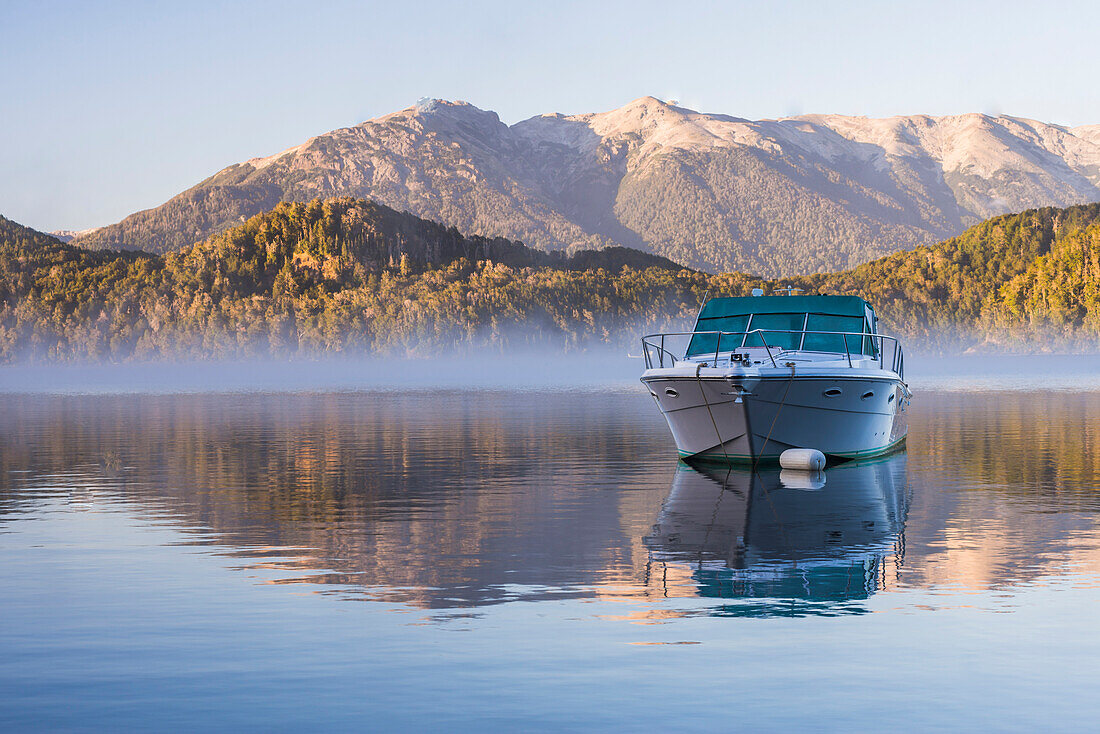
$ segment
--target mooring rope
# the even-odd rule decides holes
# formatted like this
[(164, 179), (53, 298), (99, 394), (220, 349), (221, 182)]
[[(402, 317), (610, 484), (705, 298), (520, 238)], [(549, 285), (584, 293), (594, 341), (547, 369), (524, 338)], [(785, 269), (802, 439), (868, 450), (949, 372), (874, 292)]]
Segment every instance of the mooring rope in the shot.
[[(716, 482), (719, 487), (719, 492), (701, 545), (700, 545), (697, 562), (697, 567), (702, 571), (704, 553), (709, 541), (710, 534), (716, 524), (722, 500), (726, 492), (730, 492), (734, 491), (729, 488), (729, 480), (732, 473), (732, 464), (727, 467), (726, 475), (724, 479)], [(750, 492), (751, 490), (751, 478), (750, 480)], [(727, 552), (727, 559), (730, 554)]]
[[(795, 376), (795, 367), (794, 362), (790, 363), (791, 374), (778, 407), (777, 408), (764, 443), (754, 460), (752, 467), (752, 477), (756, 477), (758, 464), (769, 441), (779, 414), (784, 405)], [(789, 546), (789, 542), (784, 525), (765, 485), (761, 478), (760, 486), (779, 528), (784, 544)], [(793, 565), (797, 568), (797, 560)]]
[(791, 386), (795, 377), (795, 363), (789, 362), (791, 374), (789, 378), (779, 405), (776, 410), (770, 427), (764, 443), (754, 459), (753, 468), (753, 472), (755, 472), (760, 460), (773, 432), (779, 414), (784, 406)]
[[(795, 363), (790, 363), (791, 374), (787, 382), (783, 395), (777, 408), (764, 443), (754, 460), (751, 469), (749, 490), (751, 495), (752, 485), (757, 473), (759, 461), (771, 437), (779, 414), (784, 406), (796, 373)], [(705, 394), (700, 373), (704, 363), (697, 363), (696, 376), (697, 384), (711, 420), (724, 457), (728, 466), (732, 465), (719, 429), (708, 399)], [(784, 526), (772, 502), (767, 489), (761, 480), (761, 488), (775, 518), (785, 542), (788, 542)], [(714, 509), (714, 514), (716, 517), (721, 500), (721, 493)], [(702, 552), (700, 552), (699, 563), (702, 564)], [(746, 423), (746, 430), (751, 432), (750, 426)], [(747, 400), (742, 393), (742, 401)], [(705, 536), (709, 536), (709, 526)], [(749, 436), (750, 444), (751, 451), (751, 436)], [(727, 479), (730, 474), (727, 470)], [(747, 403), (745, 409), (747, 414)]]
[(696, 375), (697, 384), (711, 420), (722, 452), (727, 464), (732, 463), (726, 449), (710, 405), (706, 395), (700, 375), (701, 369), (705, 363), (701, 362), (697, 364)]

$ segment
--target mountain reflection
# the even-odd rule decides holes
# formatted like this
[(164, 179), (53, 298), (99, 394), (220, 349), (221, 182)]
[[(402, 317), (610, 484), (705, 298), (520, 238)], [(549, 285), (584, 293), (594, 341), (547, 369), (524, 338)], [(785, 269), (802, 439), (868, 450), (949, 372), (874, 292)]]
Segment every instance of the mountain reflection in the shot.
[(1100, 394), (1029, 393), (925, 395), (914, 406), (908, 452), (877, 461), (837, 465), (816, 478), (769, 471), (696, 469), (677, 464), (667, 432), (638, 392), (425, 391), (272, 395), (0, 396), (0, 533), (29, 520), (46, 523), (60, 512), (120, 513), (136, 524), (170, 528), (179, 543), (224, 558), (244, 576), (350, 599), (380, 600), (427, 610), (466, 609), (521, 599), (589, 598), (633, 604), (626, 617), (648, 622), (692, 614), (837, 614), (865, 611), (876, 593), (906, 589), (986, 589), (1029, 583), (1069, 571), (1091, 582), (1100, 577), (1100, 551), (1095, 540), (1100, 507)]
[(667, 595), (683, 594), (685, 583), (669, 584), (669, 577), (680, 579), (685, 570), (690, 573), (691, 587), (701, 596), (756, 601), (753, 605), (728, 606), (725, 613), (750, 614), (861, 611), (847, 603), (864, 599), (888, 585), (902, 561), (904, 524), (907, 508), (906, 455), (900, 454), (876, 461), (844, 464), (816, 473), (769, 470), (695, 468), (681, 463), (652, 531), (643, 541), (650, 552), (649, 581)]
[[(593, 587), (631, 583), (638, 567), (636, 542), (661, 500), (670, 471), (663, 437), (621, 410), (623, 396), (472, 392), (449, 395), (426, 391), (388, 394), (149, 396), (133, 398), (7, 398), (0, 466), (0, 513), (58, 497), (88, 499), (162, 521), (185, 532), (191, 543), (242, 559), (246, 568), (264, 571), (274, 583), (305, 584), (346, 597), (398, 602), (424, 608), (470, 607), (513, 600), (591, 596)], [(624, 401), (650, 407), (634, 394)]]

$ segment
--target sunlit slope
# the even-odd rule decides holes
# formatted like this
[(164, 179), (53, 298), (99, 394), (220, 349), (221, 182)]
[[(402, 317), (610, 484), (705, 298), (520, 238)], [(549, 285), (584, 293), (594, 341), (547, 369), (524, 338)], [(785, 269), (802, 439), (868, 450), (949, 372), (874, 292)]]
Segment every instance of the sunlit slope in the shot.
[(873, 261), (846, 272), (817, 275), (799, 280), (804, 287), (816, 291), (860, 295), (874, 303), (889, 330), (932, 343), (944, 343), (959, 337), (970, 343), (986, 341), (995, 343), (1062, 342), (1093, 339), (1100, 335), (1097, 320), (1100, 315), (1100, 268), (1096, 267), (1100, 249), (1100, 205), (1092, 204), (1060, 209), (1046, 208), (992, 218), (947, 241)]
[(1033, 210), (988, 220), (957, 237), (840, 272), (771, 281), (738, 273), (711, 275), (685, 269), (653, 255), (621, 248), (577, 252), (572, 257), (534, 250), (509, 240), (464, 237), (455, 230), (365, 200), (345, 199), (285, 204), (183, 251), (166, 254), (85, 250), (0, 219), (0, 359), (224, 358), (262, 355), (423, 354), (488, 347), (504, 352), (512, 348), (539, 347), (557, 351), (601, 346), (632, 350), (643, 332), (688, 329), (703, 295), (748, 295), (753, 287), (795, 286), (810, 292), (860, 295), (877, 306), (885, 331), (900, 335), (912, 350), (969, 348), (1046, 349), (1096, 349), (1100, 328), (1100, 204)]
[[(647, 310), (661, 316), (694, 299), (668, 286), (679, 266), (658, 256), (618, 247), (564, 254), (539, 252), (512, 241), (462, 236), (455, 230), (363, 200), (338, 199), (283, 205), (185, 250), (161, 256), (142, 252), (86, 251), (4, 220), (0, 232), (0, 358), (109, 359), (179, 356), (204, 357), (361, 351), (389, 353), (510, 342), (563, 345), (608, 336), (595, 323), (614, 311), (629, 319)], [(689, 278), (679, 288), (692, 288)]]

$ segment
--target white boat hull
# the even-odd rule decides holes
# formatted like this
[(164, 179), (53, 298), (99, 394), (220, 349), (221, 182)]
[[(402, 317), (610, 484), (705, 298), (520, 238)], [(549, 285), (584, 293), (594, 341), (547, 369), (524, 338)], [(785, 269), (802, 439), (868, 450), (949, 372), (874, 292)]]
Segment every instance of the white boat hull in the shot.
[(641, 377), (667, 421), (681, 457), (739, 463), (776, 459), (788, 448), (814, 448), (833, 458), (848, 459), (885, 454), (903, 444), (907, 432), (906, 411), (909, 393), (898, 375), (878, 369), (825, 370), (817, 374), (801, 374), (794, 370), (754, 370), (735, 375), (716, 369), (697, 369), (693, 366), (647, 370)]

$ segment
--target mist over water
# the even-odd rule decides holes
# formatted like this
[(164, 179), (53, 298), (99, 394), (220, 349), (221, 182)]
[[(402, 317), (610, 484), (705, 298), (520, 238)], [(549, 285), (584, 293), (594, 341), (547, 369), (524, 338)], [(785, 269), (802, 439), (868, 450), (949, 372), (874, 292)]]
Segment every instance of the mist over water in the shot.
[(0, 366), (0, 393), (58, 394), (191, 393), (377, 391), (410, 390), (445, 387), (482, 390), (592, 388), (633, 383), (645, 368), (642, 358), (630, 356), (626, 350), (603, 350), (564, 354), (559, 351), (496, 350), (467, 354), (412, 358), (337, 358), (310, 360), (275, 360), (29, 365)]
[(906, 356), (906, 379), (913, 388), (940, 392), (965, 391), (1026, 391), (1030, 390), (1087, 391), (1100, 390), (1100, 354), (1044, 354), (988, 355), (975, 354), (926, 356), (918, 353)]
[[(397, 358), (335, 357), (326, 359), (225, 361), (64, 364), (20, 364), (0, 366), (0, 394), (240, 393), (399, 391), (438, 388), (489, 390), (634, 389), (645, 365), (638, 349), (591, 349), (572, 353), (529, 349), (483, 350), (461, 354)], [(1027, 355), (928, 355), (906, 354), (906, 379), (912, 388), (941, 391), (974, 390), (1100, 390), (1100, 354)]]
[(375, 728), (715, 729), (736, 720), (749, 728), (857, 730), (885, 725), (924, 729), (1083, 729), (1100, 713), (1091, 693), (1100, 682), (1091, 613), (1100, 599), (1100, 398), (1095, 357), (1032, 358), (909, 359), (907, 376), (914, 389), (908, 450), (880, 460), (831, 467), (820, 480), (766, 471), (696, 469), (677, 461), (671, 436), (638, 378), (642, 361), (612, 352), (554, 359), (540, 353), (429, 360), (156, 365), (0, 369), (0, 651), (0, 729), (28, 729)]

